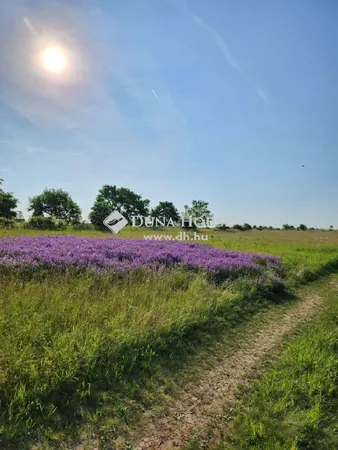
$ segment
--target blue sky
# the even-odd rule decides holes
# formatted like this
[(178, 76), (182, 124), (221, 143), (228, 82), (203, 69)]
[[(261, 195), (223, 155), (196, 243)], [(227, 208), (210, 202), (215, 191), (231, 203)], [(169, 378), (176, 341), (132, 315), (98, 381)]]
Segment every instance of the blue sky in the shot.
[[(68, 190), (87, 215), (100, 187), (105, 184), (129, 187), (150, 200), (152, 206), (163, 200), (173, 201), (180, 210), (194, 199), (206, 200), (215, 214), (229, 223), (244, 222), (259, 225), (281, 225), (285, 222), (319, 227), (338, 226), (338, 57), (338, 3), (334, 0), (145, 0), (103, 1), (1, 0), (0, 31), (0, 177), (5, 179), (5, 189), (12, 191), (20, 198), (20, 208), (27, 216), (28, 197), (39, 193), (46, 187)], [(63, 74), (51, 74), (43, 69), (38, 58), (43, 48), (50, 45), (58, 45), (67, 54), (68, 68)]]

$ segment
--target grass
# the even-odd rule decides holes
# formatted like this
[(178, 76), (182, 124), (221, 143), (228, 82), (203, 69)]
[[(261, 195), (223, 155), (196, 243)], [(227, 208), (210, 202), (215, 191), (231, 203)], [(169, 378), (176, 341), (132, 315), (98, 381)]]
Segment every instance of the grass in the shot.
[[(288, 450), (319, 449), (332, 450), (338, 448), (338, 361), (337, 357), (338, 345), (338, 291), (322, 284), (322, 294), (327, 299), (325, 310), (315, 319), (300, 328), (288, 344), (280, 358), (261, 380), (257, 381), (242, 401), (234, 419), (234, 428), (231, 436), (218, 450), (229, 448), (237, 449), (268, 450), (273, 449)], [(338, 278), (335, 276), (336, 288), (338, 287)]]
[[(149, 380), (163, 369), (179, 371), (192, 355), (207, 347), (226, 330), (235, 328), (272, 302), (271, 293), (258, 287), (248, 278), (239, 279), (225, 286), (218, 286), (197, 274), (182, 270), (170, 270), (160, 275), (136, 273), (124, 278), (99, 277), (87, 274), (41, 273), (24, 278), (17, 273), (0, 272), (0, 425), (0, 436), (7, 449), (27, 448), (34, 442), (45, 443), (43, 448), (57, 448), (69, 439), (74, 440), (86, 425), (106, 439), (116, 435), (124, 424), (135, 419), (136, 403), (146, 405), (153, 401), (148, 395)], [(221, 248), (267, 253), (282, 256), (286, 271), (286, 283), (288, 288), (317, 277), (336, 268), (338, 260), (338, 232), (220, 232), (208, 231), (209, 243)], [(11, 235), (66, 234), (49, 232), (42, 233), (23, 230), (0, 231), (0, 237)], [(127, 229), (117, 236), (142, 238), (144, 231)], [(71, 232), (76, 235), (98, 237), (112, 235), (98, 232)]]
[(258, 298), (259, 291), (243, 278), (226, 289), (216, 286), (200, 276), (178, 271), (171, 271), (158, 277), (154, 274), (136, 274), (134, 279), (112, 281), (109, 277), (98, 278), (91, 275), (53, 274), (25, 279), (14, 274), (2, 276), (0, 300), (0, 337), (2, 344), (0, 356), (0, 400), (1, 404), (0, 421), (0, 431), (8, 446), (13, 442), (14, 448), (18, 439), (21, 444), (31, 435), (38, 439), (42, 436), (57, 440), (74, 431), (82, 421), (95, 419), (100, 414), (110, 415), (124, 422), (123, 409), (119, 396), (124, 392), (125, 397), (140, 398), (139, 386), (134, 380), (150, 377), (161, 364), (174, 364), (181, 361), (219, 329), (234, 325), (262, 306), (263, 301)]

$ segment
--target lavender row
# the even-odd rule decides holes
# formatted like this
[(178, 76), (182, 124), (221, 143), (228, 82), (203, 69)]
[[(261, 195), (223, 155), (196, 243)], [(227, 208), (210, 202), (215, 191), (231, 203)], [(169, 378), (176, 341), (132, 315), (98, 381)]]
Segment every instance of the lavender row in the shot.
[(259, 254), (237, 252), (219, 249), (206, 245), (169, 241), (151, 241), (128, 239), (73, 237), (72, 236), (41, 236), (37, 237), (17, 237), (0, 239), (0, 266), (15, 267), (29, 267), (38, 269), (39, 267), (58, 268), (64, 268), (71, 266), (83, 269), (91, 269), (97, 272), (112, 269), (117, 272), (124, 272), (132, 269), (145, 268), (159, 268), (182, 265), (192, 269), (202, 268), (211, 273), (227, 273), (252, 269), (263, 270), (265, 266), (277, 272), (280, 261), (277, 257)]

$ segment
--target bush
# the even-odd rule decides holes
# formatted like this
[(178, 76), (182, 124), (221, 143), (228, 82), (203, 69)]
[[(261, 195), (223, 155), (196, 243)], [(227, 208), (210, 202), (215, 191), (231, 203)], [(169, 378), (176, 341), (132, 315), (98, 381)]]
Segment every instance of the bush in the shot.
[(15, 225), (15, 221), (16, 220), (7, 218), (3, 217), (0, 217), (0, 228), (13, 228)]
[(82, 222), (75, 224), (72, 225), (72, 229), (75, 231), (93, 231), (96, 229), (94, 225), (90, 223)]
[(229, 227), (225, 224), (219, 224), (221, 225), (217, 225), (216, 229), (220, 231), (225, 231), (229, 229), (231, 227)]
[(60, 221), (55, 221), (52, 217), (36, 216), (32, 216), (26, 224), (25, 222), (24, 228), (28, 229), (43, 230), (56, 230), (61, 231), (66, 230), (67, 226), (64, 222)]

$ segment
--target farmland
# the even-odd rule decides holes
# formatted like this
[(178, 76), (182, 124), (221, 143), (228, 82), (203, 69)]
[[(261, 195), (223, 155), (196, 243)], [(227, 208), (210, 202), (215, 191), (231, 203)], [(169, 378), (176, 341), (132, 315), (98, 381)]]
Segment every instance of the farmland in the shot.
[(338, 269), (338, 233), (334, 231), (260, 231), (236, 232), (206, 231), (208, 243), (143, 241), (144, 230), (126, 229), (115, 238), (105, 232), (38, 232), (16, 229), (1, 231), (0, 248), (0, 331), (2, 345), (0, 355), (0, 432), (4, 448), (27, 448), (34, 444), (46, 448), (56, 448), (79, 439), (84, 430), (96, 438), (102, 437), (101, 448), (107, 448), (104, 443), (119, 436), (126, 424), (131, 425), (139, 416), (141, 407), (147, 409), (161, 400), (155, 396), (159, 380), (169, 380), (184, 374), (194, 358), (211, 348), (228, 333), (235, 333), (266, 310), (277, 308), (282, 298), (291, 298), (296, 289)]

